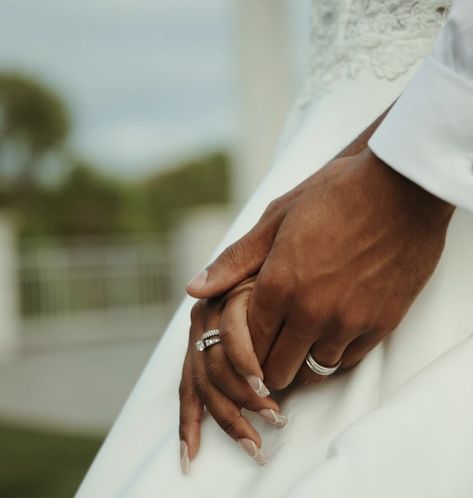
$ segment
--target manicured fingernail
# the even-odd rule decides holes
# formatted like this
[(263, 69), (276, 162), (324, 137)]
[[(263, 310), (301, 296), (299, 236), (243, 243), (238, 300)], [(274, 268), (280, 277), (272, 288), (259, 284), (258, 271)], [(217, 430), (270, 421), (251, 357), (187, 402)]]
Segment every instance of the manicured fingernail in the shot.
[(186, 475), (189, 473), (190, 467), (190, 462), (189, 457), (188, 446), (186, 442), (184, 441), (180, 441), (180, 459), (181, 469), (183, 474)]
[(272, 424), (280, 428), (284, 427), (288, 422), (288, 418), (272, 409), (263, 409), (258, 412), (258, 413)]
[(261, 465), (265, 464), (268, 460), (268, 458), (261, 448), (258, 448), (256, 444), (250, 439), (243, 438), (238, 440), (238, 443), (243, 450), (252, 458), (259, 464)]
[(263, 398), (269, 396), (270, 392), (269, 391), (260, 378), (254, 375), (246, 376), (246, 380), (248, 383), (258, 396)]
[(205, 286), (208, 276), (208, 270), (204, 270), (195, 276), (188, 282), (187, 287), (190, 287), (194, 289), (200, 289)]

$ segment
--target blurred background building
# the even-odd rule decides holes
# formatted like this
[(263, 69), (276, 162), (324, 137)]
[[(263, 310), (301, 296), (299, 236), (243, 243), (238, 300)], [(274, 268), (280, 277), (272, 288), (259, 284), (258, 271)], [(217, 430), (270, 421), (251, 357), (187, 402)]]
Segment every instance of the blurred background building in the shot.
[(269, 166), (282, 124), (303, 79), (308, 33), (308, 0), (138, 0), (67, 2), (56, 0), (4, 0), (0, 6), (0, 440), (5, 451), (0, 463), (0, 496), (47, 498), (71, 496), (158, 341), (168, 319), (184, 295), (182, 286), (206, 261), (239, 208), (254, 191)]

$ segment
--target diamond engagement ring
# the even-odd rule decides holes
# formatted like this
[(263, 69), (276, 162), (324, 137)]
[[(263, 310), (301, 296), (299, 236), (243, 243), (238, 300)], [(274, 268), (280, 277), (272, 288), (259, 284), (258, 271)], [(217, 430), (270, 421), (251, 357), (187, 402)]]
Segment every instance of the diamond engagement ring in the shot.
[(203, 351), (207, 348), (222, 341), (218, 336), (220, 332), (219, 329), (212, 329), (205, 332), (201, 337), (195, 344), (197, 351)]
[(331, 375), (337, 371), (341, 364), (341, 362), (331, 367), (327, 367), (317, 363), (313, 357), (310, 352), (307, 355), (305, 360), (308, 367), (315, 373), (322, 376), (327, 376)]

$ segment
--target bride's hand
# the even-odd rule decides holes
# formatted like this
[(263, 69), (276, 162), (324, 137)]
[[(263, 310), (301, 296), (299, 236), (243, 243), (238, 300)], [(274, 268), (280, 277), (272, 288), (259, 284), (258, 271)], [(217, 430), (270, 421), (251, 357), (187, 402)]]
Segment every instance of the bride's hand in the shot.
[[(259, 463), (265, 463), (266, 457), (261, 448), (261, 437), (241, 412), (242, 407), (256, 412), (269, 422), (282, 428), (288, 420), (280, 414), (278, 404), (269, 397), (269, 392), (261, 381), (263, 375), (255, 354), (247, 324), (247, 312), (249, 297), (254, 285), (255, 278), (250, 278), (237, 286), (222, 298), (198, 301), (192, 310), (189, 343), (184, 365), (180, 387), (180, 418), (181, 462), (184, 473), (188, 471), (190, 461), (197, 453), (200, 442), (200, 426), (204, 406), (226, 433), (232, 437), (253, 458)], [(197, 351), (195, 344), (206, 330), (219, 329), (221, 342), (207, 348), (203, 351)]]

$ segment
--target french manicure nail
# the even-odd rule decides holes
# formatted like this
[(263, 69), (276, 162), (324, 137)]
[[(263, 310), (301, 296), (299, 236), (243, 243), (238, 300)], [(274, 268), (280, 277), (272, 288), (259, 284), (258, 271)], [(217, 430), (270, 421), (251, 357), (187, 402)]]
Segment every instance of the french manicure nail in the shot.
[(190, 287), (194, 289), (200, 289), (204, 287), (207, 281), (208, 276), (208, 272), (207, 270), (203, 270), (195, 276), (188, 282), (187, 287)]
[(258, 396), (263, 398), (269, 396), (270, 392), (269, 391), (260, 378), (254, 375), (250, 375), (245, 378), (248, 383)]
[(260, 465), (264, 465), (268, 460), (267, 456), (262, 449), (257, 447), (257, 446), (253, 441), (249, 439), (244, 438), (238, 440), (238, 443), (243, 450)]
[(186, 442), (181, 440), (180, 443), (180, 457), (181, 469), (183, 474), (186, 475), (189, 473), (190, 467), (190, 462), (189, 457), (188, 446)]
[(280, 428), (284, 427), (288, 422), (288, 418), (272, 409), (263, 409), (258, 412), (258, 413), (272, 424)]

